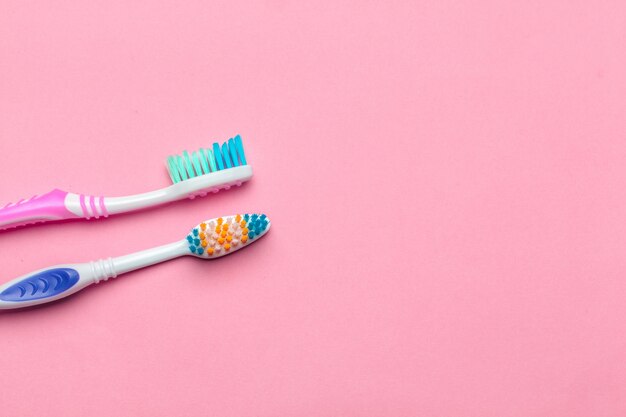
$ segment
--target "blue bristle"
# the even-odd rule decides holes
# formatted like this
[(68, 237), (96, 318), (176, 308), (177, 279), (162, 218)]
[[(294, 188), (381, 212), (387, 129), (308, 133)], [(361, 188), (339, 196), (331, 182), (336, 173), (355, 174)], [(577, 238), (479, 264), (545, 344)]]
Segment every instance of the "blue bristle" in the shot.
[(251, 217), (251, 219), (253, 222), (257, 220), (256, 219), (258, 218), (258, 215), (257, 214), (253, 214)]
[(204, 253), (204, 249), (201, 247), (200, 246), (197, 250), (197, 252), (195, 252), (199, 255), (202, 255)]
[(238, 135), (234, 138), (238, 155), (241, 161), (242, 166), (243, 165), (247, 165), (247, 160), (246, 162), (245, 154), (241, 137), (242, 136)]
[(240, 165), (238, 159), (237, 150), (234, 139), (233, 140), (232, 138), (228, 140), (228, 147), (230, 152), (231, 160), (232, 163), (235, 167)]
[(192, 245), (190, 247), (189, 245), (189, 250), (193, 253), (197, 252), (196, 251), (196, 247)]
[(225, 142), (222, 146), (222, 157), (223, 157), (226, 168), (231, 168), (232, 166), (232, 164), (230, 158), (228, 144), (226, 143)]
[(190, 244), (191, 242), (192, 244), (193, 240), (192, 236), (188, 235), (187, 238), (187, 240)]
[(255, 233), (252, 231), (250, 231), (248, 235), (249, 239), (251, 239), (251, 240), (255, 238)]
[(213, 146), (213, 150), (214, 156), (216, 160), (218, 168), (218, 170), (223, 170), (224, 168), (224, 164), (223, 162), (219, 144), (214, 142)]
[(196, 236), (198, 236), (199, 232), (197, 228), (196, 230), (194, 227), (193, 231), (193, 235)]
[(196, 238), (195, 240), (194, 238), (194, 243), (196, 246), (200, 245), (200, 239)]
[(248, 222), (250, 217), (249, 214), (245, 214), (244, 216), (244, 220), (247, 222)]
[(262, 220), (264, 220), (268, 217), (264, 214), (261, 214), (260, 219)]

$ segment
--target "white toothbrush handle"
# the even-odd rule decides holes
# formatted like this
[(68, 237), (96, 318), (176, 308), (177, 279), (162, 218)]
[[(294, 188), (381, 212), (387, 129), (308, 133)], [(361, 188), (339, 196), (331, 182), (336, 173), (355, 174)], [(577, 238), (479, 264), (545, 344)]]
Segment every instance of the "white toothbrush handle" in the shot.
[(186, 240), (172, 243), (124, 256), (77, 264), (66, 264), (42, 269), (25, 275), (8, 282), (0, 287), (0, 309), (12, 309), (32, 306), (58, 300), (74, 293), (92, 284), (114, 278), (121, 274), (189, 254)]
[(164, 204), (175, 201), (198, 196), (203, 196), (211, 192), (215, 193), (222, 189), (228, 189), (234, 186), (238, 186), (250, 179), (253, 174), (252, 167), (247, 165), (230, 168), (215, 172), (208, 175), (204, 175), (182, 181), (164, 188), (145, 193), (121, 197), (104, 197), (101, 203), (97, 198), (86, 196), (82, 196), (78, 194), (69, 193), (65, 200), (65, 204), (68, 210), (80, 217), (90, 218), (133, 211)]
[(229, 168), (185, 180), (161, 189), (145, 193), (121, 197), (107, 197), (70, 193), (56, 189), (48, 193), (15, 203), (0, 208), (0, 231), (24, 225), (43, 222), (83, 218), (87, 219), (105, 217), (110, 215), (143, 209), (187, 198), (194, 198), (198, 196), (203, 196), (210, 192), (217, 192), (221, 189), (228, 189), (234, 186), (238, 186), (252, 178), (253, 171), (251, 165), (244, 165)]

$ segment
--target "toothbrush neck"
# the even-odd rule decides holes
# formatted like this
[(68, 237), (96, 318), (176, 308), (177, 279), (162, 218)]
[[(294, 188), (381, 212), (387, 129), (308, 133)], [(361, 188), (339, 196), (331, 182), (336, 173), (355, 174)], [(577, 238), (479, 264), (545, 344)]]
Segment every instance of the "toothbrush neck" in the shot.
[(121, 274), (139, 269), (176, 258), (185, 255), (188, 251), (186, 241), (178, 241), (173, 243), (168, 244), (149, 249), (123, 256), (113, 258), (108, 261), (109, 265), (109, 272), (114, 275), (107, 273), (111, 278)]

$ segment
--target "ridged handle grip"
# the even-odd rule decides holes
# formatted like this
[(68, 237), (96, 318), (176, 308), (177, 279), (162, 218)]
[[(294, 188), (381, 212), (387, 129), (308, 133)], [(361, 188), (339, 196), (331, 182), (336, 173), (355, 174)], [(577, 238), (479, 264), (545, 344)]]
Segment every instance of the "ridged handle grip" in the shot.
[(68, 296), (92, 284), (114, 278), (118, 276), (113, 260), (110, 258), (102, 260), (82, 263), (59, 265), (32, 272), (17, 278), (0, 286), (0, 309), (16, 309), (51, 302)]
[(79, 217), (67, 209), (65, 205), (65, 198), (68, 193), (61, 190), (56, 189), (48, 193), (40, 196), (35, 196), (27, 200), (22, 200), (16, 203), (11, 203), (0, 210), (0, 230), (5, 230), (29, 224), (48, 221), (71, 219)]
[(65, 267), (57, 267), (40, 271), (12, 281), (4, 285), (0, 286), (0, 309), (24, 307), (49, 302), (69, 295), (81, 289), (84, 285), (78, 285), (80, 280), (80, 273), (76, 269)]

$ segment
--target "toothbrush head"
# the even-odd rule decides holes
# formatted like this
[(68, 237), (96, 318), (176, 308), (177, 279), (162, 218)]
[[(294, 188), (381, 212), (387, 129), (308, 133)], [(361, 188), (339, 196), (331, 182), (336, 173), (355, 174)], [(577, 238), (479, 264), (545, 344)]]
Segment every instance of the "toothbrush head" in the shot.
[(206, 259), (217, 258), (236, 251), (254, 242), (264, 235), (269, 231), (271, 223), (268, 217), (264, 214), (250, 214), (246, 213), (212, 219), (199, 224), (191, 230), (186, 239), (190, 253), (195, 256)]
[(182, 181), (234, 167), (248, 165), (245, 156), (241, 135), (237, 135), (233, 138), (231, 138), (220, 146), (219, 143), (214, 143), (210, 149), (206, 149), (202, 148), (190, 154), (185, 150), (181, 155), (172, 155), (167, 158), (166, 163), (171, 180), (175, 184)]

